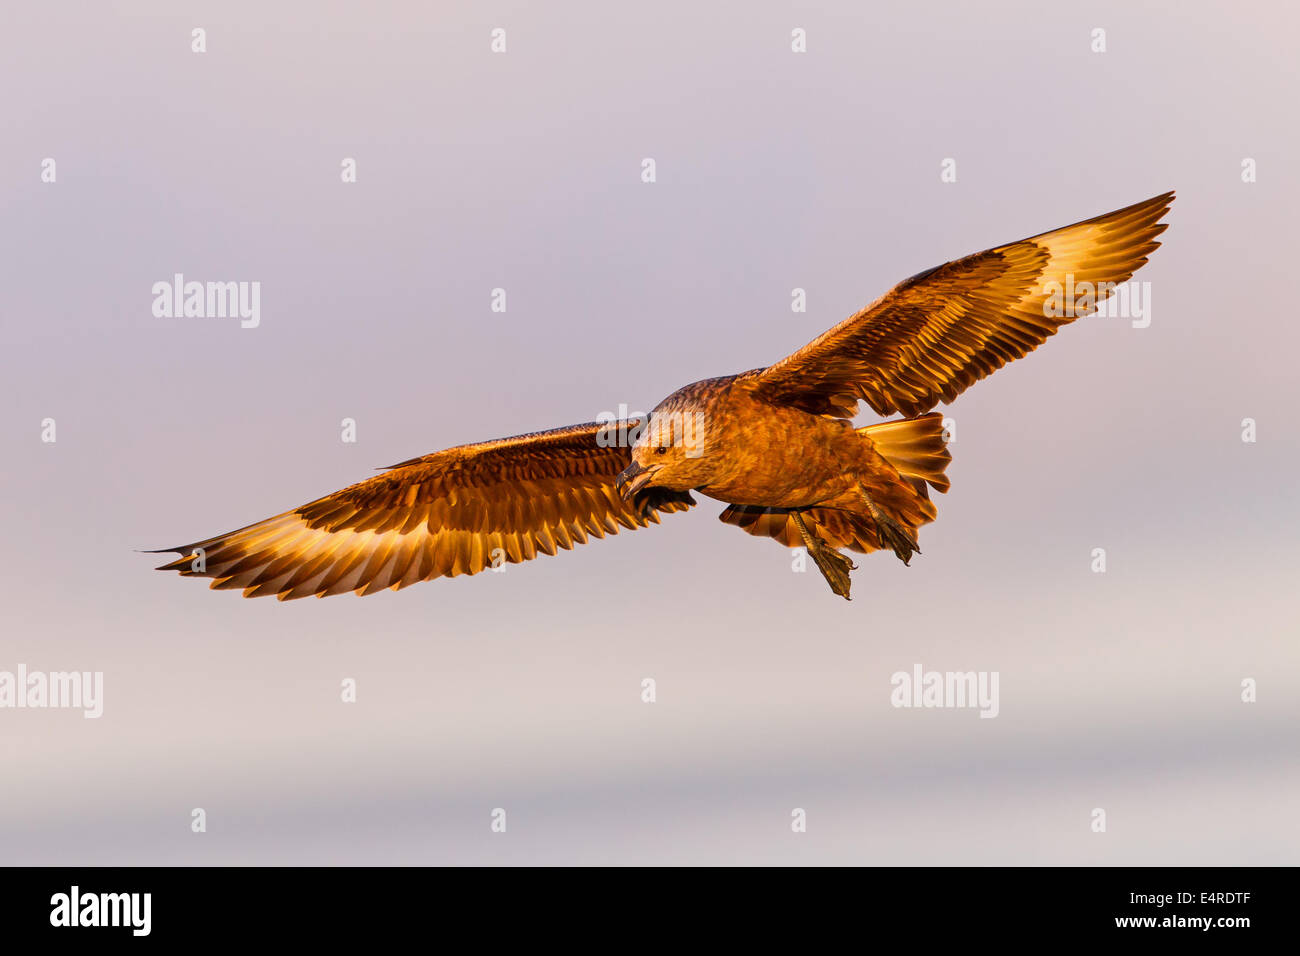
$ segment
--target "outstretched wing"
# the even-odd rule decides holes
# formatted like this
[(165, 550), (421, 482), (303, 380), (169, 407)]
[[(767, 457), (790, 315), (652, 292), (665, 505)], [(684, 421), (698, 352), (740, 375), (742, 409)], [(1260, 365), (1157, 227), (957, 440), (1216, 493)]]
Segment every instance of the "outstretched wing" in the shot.
[(683, 511), (695, 502), (689, 494), (654, 490), (633, 501), (624, 501), (615, 489), (614, 479), (630, 462), (630, 448), (620, 439), (639, 422), (591, 423), (449, 449), (396, 465), (384, 473), (283, 514), (230, 533), (169, 549), (184, 556), (158, 568), (212, 579), (212, 589), (242, 589), (246, 598), (274, 594), (282, 600), (355, 591), (364, 595), (385, 588), (399, 589), (430, 578), (474, 573), (509, 562), (514, 564), (626, 529), (636, 529), (659, 521), (658, 512)]
[[(1170, 192), (1138, 204), (1044, 234), (956, 260), (908, 279), (872, 304), (773, 366), (747, 374), (756, 397), (820, 414), (842, 414), (860, 398), (882, 416), (897, 412), (912, 417), (953, 399), (972, 384), (1042, 344), (1058, 327), (1095, 310), (1095, 303), (1107, 298), (1114, 286), (1127, 281), (1160, 243), (1153, 240), (1167, 227), (1159, 222), (1175, 196)], [(1072, 288), (1081, 294), (1073, 302), (1055, 294)]]

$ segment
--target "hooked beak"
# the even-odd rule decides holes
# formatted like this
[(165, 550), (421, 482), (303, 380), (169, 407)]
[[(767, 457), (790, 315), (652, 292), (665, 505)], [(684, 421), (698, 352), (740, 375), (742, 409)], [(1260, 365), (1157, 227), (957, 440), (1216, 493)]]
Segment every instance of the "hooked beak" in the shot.
[(649, 484), (658, 468), (654, 467), (648, 469), (633, 461), (618, 477), (615, 482), (616, 489), (624, 500), (627, 500)]

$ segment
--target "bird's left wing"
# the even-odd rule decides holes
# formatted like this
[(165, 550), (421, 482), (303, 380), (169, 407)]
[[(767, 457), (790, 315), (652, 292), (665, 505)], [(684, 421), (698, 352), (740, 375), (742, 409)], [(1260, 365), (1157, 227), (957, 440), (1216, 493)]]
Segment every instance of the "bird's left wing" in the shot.
[(591, 423), (453, 448), (402, 463), (374, 477), (280, 515), (230, 533), (166, 550), (183, 555), (158, 569), (212, 579), (212, 589), (242, 589), (245, 597), (275, 594), (282, 600), (355, 591), (364, 595), (385, 588), (399, 589), (430, 578), (474, 573), (506, 563), (516, 563), (627, 529), (659, 522), (658, 512), (684, 511), (695, 502), (688, 493), (653, 490), (626, 502), (615, 488), (615, 478), (631, 461), (627, 438), (640, 421)]
[(741, 377), (757, 398), (818, 413), (851, 417), (860, 398), (882, 416), (899, 412), (911, 418), (955, 397), (970, 385), (1043, 343), (1058, 327), (1088, 313), (1146, 262), (1166, 226), (1160, 222), (1174, 198), (1173, 192), (1075, 224), (950, 262), (902, 282), (872, 304), (776, 364)]

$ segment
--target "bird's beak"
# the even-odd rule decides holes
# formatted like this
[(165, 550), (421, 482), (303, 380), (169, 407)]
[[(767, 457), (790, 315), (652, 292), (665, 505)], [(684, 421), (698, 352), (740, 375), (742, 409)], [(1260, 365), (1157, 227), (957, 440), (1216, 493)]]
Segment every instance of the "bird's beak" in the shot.
[(633, 462), (618, 476), (615, 482), (615, 486), (624, 500), (628, 500), (640, 490), (650, 483), (657, 468), (646, 469), (638, 463)]

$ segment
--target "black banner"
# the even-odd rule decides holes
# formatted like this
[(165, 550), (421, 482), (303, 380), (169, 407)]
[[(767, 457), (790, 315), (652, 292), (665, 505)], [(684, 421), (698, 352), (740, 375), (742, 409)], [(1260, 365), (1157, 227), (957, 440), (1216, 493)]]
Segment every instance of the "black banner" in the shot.
[(1295, 873), (1289, 869), (1180, 868), (1087, 869), (1071, 868), (809, 870), (785, 875), (734, 870), (725, 873), (621, 871), (594, 879), (590, 872), (551, 873), (542, 880), (527, 872), (436, 871), (423, 868), (32, 868), (0, 870), (4, 888), (0, 910), (7, 939), (80, 942), (158, 940), (169, 943), (287, 939), (336, 943), (349, 937), (374, 941), (397, 937), (415, 927), (487, 926), (494, 935), (512, 926), (542, 928), (568, 922), (627, 934), (662, 933), (676, 923), (699, 923), (742, 936), (788, 927), (790, 931), (847, 931), (864, 940), (883, 932), (915, 936), (918, 946), (946, 940), (973, 942), (1132, 937), (1142, 945), (1206, 938), (1229, 945), (1254, 934), (1283, 932), (1289, 922), (1295, 896)]

